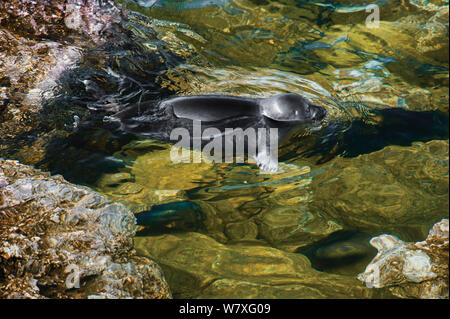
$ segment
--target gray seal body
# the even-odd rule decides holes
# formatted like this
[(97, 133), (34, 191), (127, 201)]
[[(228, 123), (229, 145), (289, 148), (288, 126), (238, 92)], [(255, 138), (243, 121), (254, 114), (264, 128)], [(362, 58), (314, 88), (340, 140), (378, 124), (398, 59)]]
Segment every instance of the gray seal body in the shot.
[(301, 96), (294, 94), (279, 94), (269, 98), (252, 98), (221, 95), (207, 95), (176, 97), (171, 99), (165, 100), (160, 103), (160, 107), (165, 108), (171, 107), (174, 115), (178, 118), (182, 118), (207, 122), (223, 120), (245, 116), (258, 118), (263, 117), (270, 120), (280, 122), (279, 125), (287, 125), (307, 123), (322, 120), (327, 113), (323, 107), (314, 105)]
[[(257, 129), (264, 128), (268, 134), (271, 128), (277, 128), (277, 142), (281, 141), (289, 132), (300, 125), (320, 122), (326, 115), (325, 108), (313, 104), (303, 97), (295, 94), (279, 94), (268, 98), (256, 98), (220, 95), (201, 95), (173, 97), (156, 103), (147, 102), (132, 106), (108, 118), (111, 121), (119, 122), (123, 130), (135, 133), (155, 139), (173, 142), (172, 133), (177, 129), (183, 129), (188, 131), (191, 137), (191, 141), (189, 145), (196, 144), (202, 147), (212, 139), (220, 135), (226, 140), (227, 129)], [(270, 154), (258, 151), (257, 155), (253, 156), (258, 164), (263, 170), (274, 171), (278, 168), (277, 154)], [(210, 134), (203, 134), (199, 137), (195, 136), (194, 123), (201, 123), (202, 129), (209, 129)], [(257, 138), (258, 150), (260, 145), (269, 143), (271, 137), (258, 134)], [(250, 142), (247, 135), (243, 141), (248, 151)], [(239, 142), (234, 135), (232, 141), (235, 145)], [(198, 143), (194, 143), (196, 138), (202, 139)], [(222, 144), (225, 150), (227, 144)]]

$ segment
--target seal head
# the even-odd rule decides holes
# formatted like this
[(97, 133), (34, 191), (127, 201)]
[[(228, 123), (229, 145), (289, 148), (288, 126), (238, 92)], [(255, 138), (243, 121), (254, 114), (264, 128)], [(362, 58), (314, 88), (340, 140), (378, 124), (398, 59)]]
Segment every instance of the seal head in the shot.
[(272, 97), (260, 100), (261, 110), (261, 114), (270, 119), (278, 122), (305, 123), (320, 121), (326, 116), (326, 111), (323, 107), (311, 104), (308, 100), (301, 96), (296, 94), (279, 94)]

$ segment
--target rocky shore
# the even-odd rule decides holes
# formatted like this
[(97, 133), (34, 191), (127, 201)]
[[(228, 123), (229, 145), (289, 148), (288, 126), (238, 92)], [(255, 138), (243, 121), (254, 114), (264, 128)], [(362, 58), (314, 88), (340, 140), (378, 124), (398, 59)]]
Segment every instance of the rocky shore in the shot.
[(441, 299), (448, 299), (449, 295), (449, 271), (448, 267), (449, 249), (449, 219), (443, 219), (432, 227), (426, 240), (415, 243), (407, 243), (394, 236), (388, 235), (383, 235), (372, 238), (370, 242), (379, 252), (367, 267), (365, 271), (358, 276), (358, 279), (365, 282), (369, 287), (380, 288), (387, 287), (393, 294), (399, 297), (404, 298)]
[(16, 137), (37, 127), (39, 121), (38, 112), (42, 106), (40, 102), (51, 97), (61, 74), (66, 71), (75, 68), (80, 62), (84, 52), (88, 49), (112, 39), (124, 20), (122, 12), (112, 1), (54, 0), (35, 1), (29, 0), (8, 0), (0, 2), (0, 140)]
[(0, 160), (0, 298), (169, 298), (171, 295), (165, 279), (158, 266), (150, 259), (136, 256), (133, 246), (135, 231), (134, 215), (124, 205), (110, 202), (101, 195), (85, 187), (74, 186), (59, 176), (53, 176), (14, 161)]
[[(133, 238), (135, 234), (134, 216), (131, 211), (121, 204), (111, 202), (101, 195), (87, 188), (73, 185), (63, 179), (16, 162), (0, 159), (0, 298), (170, 298), (171, 294), (158, 265), (148, 258), (136, 256), (133, 247)], [(65, 136), (72, 131), (56, 130), (43, 119), (41, 114), (44, 102), (59, 94), (60, 78), (66, 73), (79, 67), (86, 58), (86, 52), (94, 48), (111, 43), (127, 33), (123, 25), (127, 15), (111, 0), (46, 0), (42, 1), (22, 0), (0, 1), (0, 152), (9, 156), (24, 149), (36, 149), (32, 144), (44, 144), (56, 136)], [(34, 163), (41, 159), (43, 148), (38, 146), (36, 151), (30, 151), (27, 161)], [(71, 112), (62, 108), (60, 112)], [(69, 119), (74, 115), (66, 114)]]
[[(0, 159), (0, 298), (170, 298), (171, 294), (158, 265), (148, 258), (136, 256), (133, 246), (133, 238), (135, 234), (134, 216), (131, 211), (121, 204), (111, 202), (101, 195), (85, 187), (80, 187), (69, 183), (59, 176), (54, 176), (18, 162)], [(42, 1), (22, 0), (0, 1), (0, 150), (11, 149), (23, 149), (22, 142), (43, 144), (53, 136), (67, 133), (46, 129), (42, 133), (28, 134), (42, 125), (42, 110), (44, 102), (54, 97), (64, 73), (80, 66), (87, 51), (111, 41), (126, 32), (122, 24), (126, 19), (124, 12), (111, 0), (46, 0)], [(36, 162), (41, 154), (30, 152), (28, 161)]]

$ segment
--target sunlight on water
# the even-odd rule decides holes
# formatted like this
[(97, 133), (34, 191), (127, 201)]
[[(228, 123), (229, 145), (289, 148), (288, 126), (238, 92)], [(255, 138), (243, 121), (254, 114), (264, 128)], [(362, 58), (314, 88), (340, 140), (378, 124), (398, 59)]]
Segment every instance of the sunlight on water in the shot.
[[(170, 159), (171, 144), (115, 132), (94, 125), (71, 135), (64, 133), (43, 151), (36, 145), (18, 150), (14, 156), (35, 163), (74, 182), (88, 185), (112, 199), (123, 203), (136, 213), (174, 202), (195, 203), (198, 211), (184, 215), (164, 206), (174, 219), (158, 229), (140, 227), (134, 245), (139, 254), (150, 257), (161, 265), (175, 297), (240, 298), (392, 298), (387, 291), (367, 288), (355, 278), (376, 253), (367, 243), (372, 236), (389, 233), (410, 241), (423, 240), (431, 225), (448, 215), (449, 162), (448, 121), (448, 1), (394, 0), (390, 1), (348, 0), (331, 1), (257, 0), (132, 0), (122, 1), (131, 12), (127, 26), (135, 38), (134, 46), (125, 50), (107, 47), (89, 54), (86, 64), (108, 59), (110, 67), (92, 73), (104, 95), (84, 101), (83, 107), (113, 113), (130, 104), (175, 95), (191, 95), (215, 93), (266, 98), (277, 93), (296, 93), (327, 109), (327, 118), (320, 127), (307, 127), (290, 135), (280, 147), (280, 172), (262, 175), (255, 164), (199, 163), (174, 164)], [(367, 28), (366, 4), (379, 5), (381, 20), (378, 28)], [(72, 95), (89, 71), (81, 70), (67, 91)], [(414, 125), (416, 121), (430, 126), (429, 131)]]
[[(350, 158), (338, 157), (319, 165), (316, 157), (295, 156), (287, 145), (279, 174), (261, 175), (253, 164), (171, 164), (169, 154), (170, 146), (150, 141), (132, 142), (114, 155), (128, 164), (121, 172), (103, 175), (97, 182), (97, 189), (137, 211), (150, 209), (153, 205), (188, 200), (200, 204), (202, 217), (187, 229), (176, 222), (167, 224), (166, 231), (152, 233), (151, 226), (136, 238), (136, 250), (161, 264), (176, 297), (252, 297), (315, 298), (348, 296), (361, 297), (377, 297), (376, 292), (367, 290), (353, 279), (375, 254), (368, 244), (369, 237), (388, 232), (409, 240), (423, 240), (431, 224), (448, 215), (448, 135), (447, 140), (416, 143), (410, 146), (387, 146), (372, 153)], [(371, 109), (398, 107), (411, 110), (440, 110), (448, 113), (448, 46), (445, 42), (448, 12), (448, 6), (415, 1), (380, 1), (382, 20), (378, 29), (370, 29), (365, 26), (365, 1), (314, 2), (229, 0), (224, 1), (138, 1), (139, 6), (129, 2), (128, 8), (153, 18), (147, 23), (171, 49), (184, 57), (185, 62), (165, 71), (160, 84), (179, 94), (219, 93), (265, 97), (282, 92), (298, 93), (328, 109), (328, 123), (365, 118)], [(348, 231), (346, 237), (336, 237), (332, 243), (326, 238), (340, 231)], [(316, 280), (319, 291), (312, 289), (311, 282)], [(312, 264), (300, 252), (310, 257)]]

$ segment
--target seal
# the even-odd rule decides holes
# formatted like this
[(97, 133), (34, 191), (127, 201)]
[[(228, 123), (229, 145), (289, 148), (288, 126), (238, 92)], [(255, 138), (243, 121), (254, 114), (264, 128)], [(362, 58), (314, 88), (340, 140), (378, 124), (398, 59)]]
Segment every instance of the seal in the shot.
[[(104, 117), (105, 122), (117, 123), (122, 131), (133, 133), (159, 140), (171, 142), (170, 133), (177, 127), (186, 128), (193, 135), (193, 122), (200, 120), (203, 128), (218, 128), (223, 135), (226, 128), (277, 128), (280, 147), (280, 160), (292, 160), (298, 157), (306, 158), (313, 157), (317, 164), (325, 163), (336, 156), (353, 157), (377, 151), (389, 145), (407, 146), (414, 142), (425, 142), (435, 139), (449, 139), (449, 114), (437, 110), (423, 111), (415, 111), (399, 108), (374, 109), (364, 116), (350, 119), (328, 119), (325, 125), (320, 125), (328, 113), (324, 107), (313, 104), (305, 98), (296, 94), (279, 94), (268, 98), (257, 98), (217, 95), (178, 96), (166, 99), (159, 102), (149, 101), (132, 105), (113, 115)], [(259, 152), (255, 157), (256, 162), (263, 171), (276, 171), (278, 167), (278, 154)], [(312, 125), (314, 129), (305, 134), (304, 128)], [(201, 147), (210, 140), (206, 137), (200, 141)], [(266, 143), (270, 140), (266, 135)]]
[[(171, 133), (177, 128), (184, 128), (189, 132), (191, 140), (188, 145), (192, 145), (195, 138), (201, 139), (198, 144), (201, 148), (217, 135), (225, 136), (227, 129), (240, 129), (245, 130), (249, 128), (258, 129), (263, 128), (268, 129), (277, 128), (277, 143), (281, 142), (293, 128), (307, 124), (320, 123), (325, 117), (327, 113), (324, 107), (312, 104), (308, 99), (296, 94), (287, 93), (285, 94), (278, 94), (268, 98), (256, 98), (222, 95), (209, 95), (177, 96), (155, 103), (149, 102), (133, 105), (111, 116), (105, 117), (106, 122), (115, 122), (120, 125), (120, 129), (159, 140), (172, 142)], [(266, 135), (258, 134), (257, 139), (258, 151), (253, 158), (263, 171), (276, 171), (278, 167), (277, 153), (267, 151), (271, 138), (268, 130)], [(215, 128), (214, 134), (195, 136), (194, 126), (196, 122), (201, 123), (202, 128)], [(246, 149), (249, 150), (249, 140), (242, 137)], [(236, 143), (236, 136), (231, 142)], [(225, 148), (226, 144), (220, 144)], [(259, 146), (264, 144), (264, 148)]]
[[(170, 131), (179, 126), (193, 131), (193, 122), (200, 120), (205, 127), (217, 127), (221, 133), (228, 127), (239, 127), (243, 128), (256, 127), (277, 128), (280, 132), (278, 139), (285, 144), (287, 153), (283, 155), (289, 161), (299, 156), (304, 157), (320, 156), (316, 163), (321, 164), (339, 155), (345, 157), (354, 157), (379, 150), (388, 145), (409, 145), (415, 141), (428, 141), (432, 139), (448, 139), (448, 114), (438, 111), (412, 111), (399, 108), (393, 108), (372, 110), (366, 117), (353, 119), (349, 123), (342, 120), (328, 120), (326, 125), (320, 127), (311, 134), (307, 135), (300, 129), (306, 125), (320, 123), (327, 115), (325, 108), (313, 104), (303, 97), (295, 94), (280, 94), (267, 98), (254, 98), (219, 95), (205, 95), (173, 97), (156, 103), (148, 102), (133, 105), (108, 118), (112, 122), (117, 122), (122, 130), (139, 134), (160, 140), (170, 141)], [(138, 225), (150, 226), (152, 232), (180, 231), (202, 228), (202, 207), (193, 202), (178, 202), (154, 206), (151, 210), (135, 214)], [(326, 243), (326, 247), (314, 247), (308, 252), (320, 268), (326, 268), (336, 262), (347, 261), (356, 262), (372, 255), (367, 244), (359, 244), (367, 235), (341, 233), (339, 238)], [(256, 163), (265, 170), (276, 170), (278, 162), (269, 154), (257, 154)]]
[(266, 119), (287, 124), (300, 124), (320, 120), (325, 117), (326, 112), (323, 107), (311, 104), (308, 100), (301, 96), (296, 94), (279, 94), (269, 98), (252, 98), (222, 95), (208, 95), (177, 97), (162, 102), (160, 106), (164, 108), (172, 108), (174, 115), (178, 118), (182, 118), (207, 122), (225, 120), (231, 118), (236, 118), (244, 116), (253, 117), (258, 117), (262, 116)]

